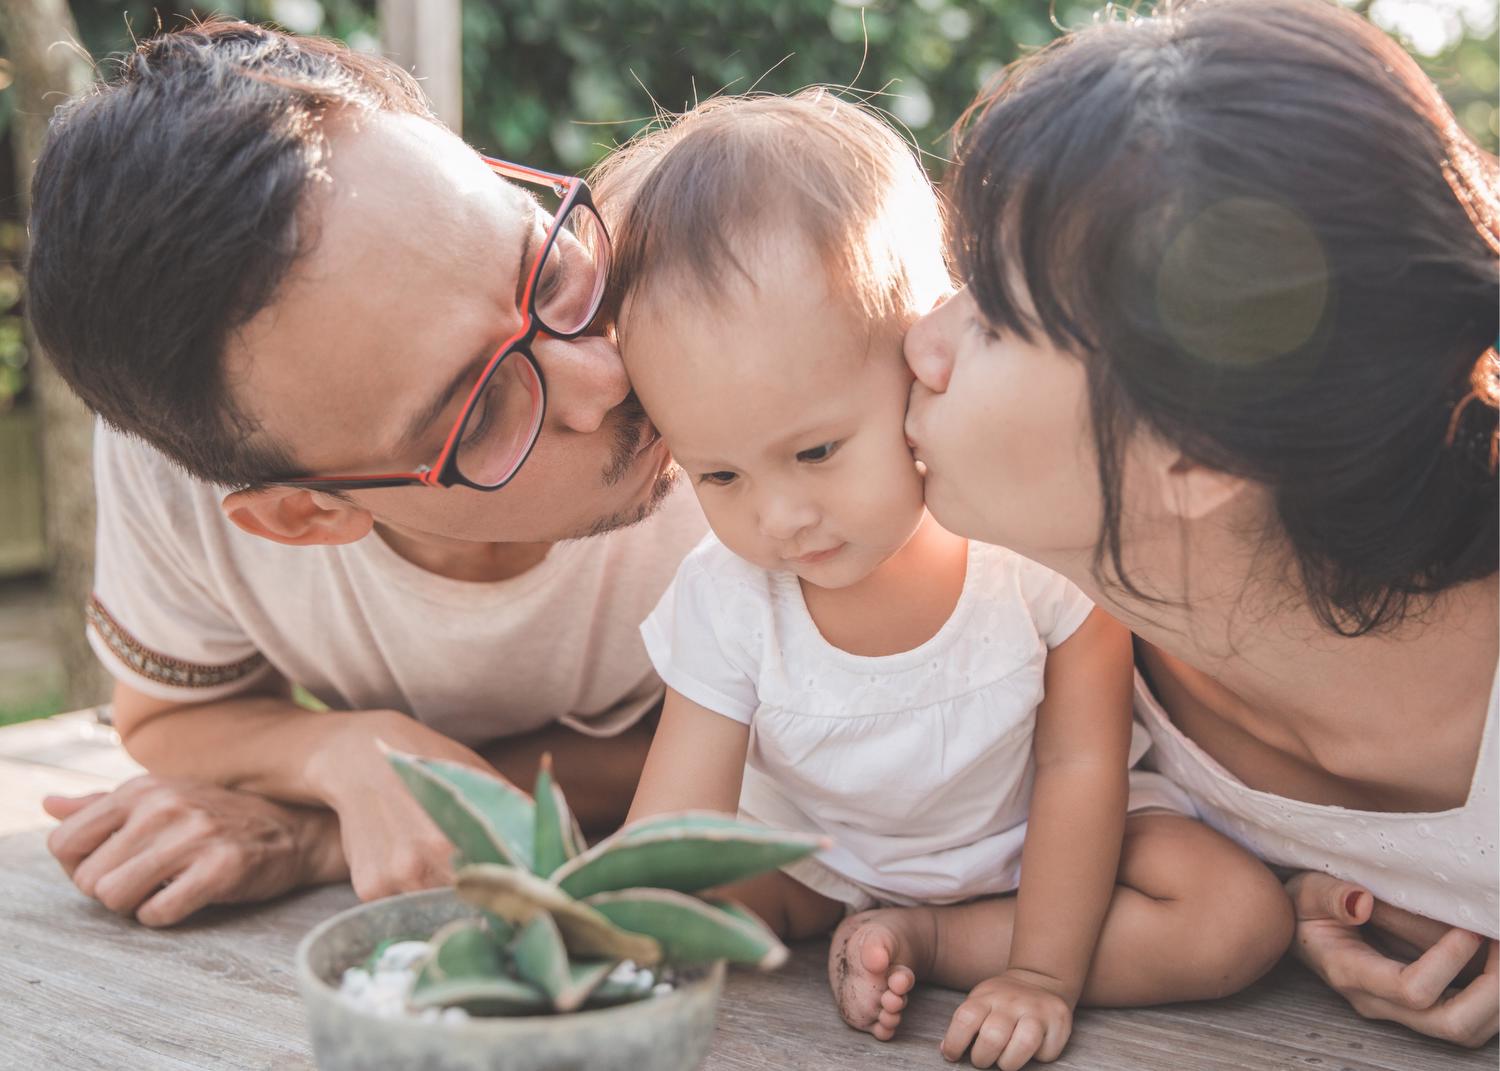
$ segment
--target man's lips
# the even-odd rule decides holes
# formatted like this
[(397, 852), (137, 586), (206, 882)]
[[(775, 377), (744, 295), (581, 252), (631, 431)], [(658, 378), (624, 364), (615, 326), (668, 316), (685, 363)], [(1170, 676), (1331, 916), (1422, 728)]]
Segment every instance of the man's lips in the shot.
[(638, 458), (648, 452), (660, 442), (661, 435), (654, 425), (648, 422), (643, 430), (643, 437), (641, 443), (634, 453), (633, 457)]

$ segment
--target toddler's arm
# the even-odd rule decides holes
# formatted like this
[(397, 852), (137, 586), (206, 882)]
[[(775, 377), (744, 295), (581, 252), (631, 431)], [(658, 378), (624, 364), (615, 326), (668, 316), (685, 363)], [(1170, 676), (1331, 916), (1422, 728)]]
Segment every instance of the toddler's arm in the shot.
[(659, 724), (626, 822), (660, 813), (688, 810), (709, 810), (736, 814), (750, 734), (750, 726), (694, 703), (668, 687)]
[(1116, 882), (1128, 797), (1128, 760), (1132, 728), (1132, 650), (1129, 630), (1097, 608), (1072, 636), (1048, 654), (1045, 672), (1045, 697), (1038, 710), (1033, 748), (1036, 765), (1009, 970), (1026, 972), (1076, 1006)]
[(977, 985), (955, 1015), (941, 1051), (955, 1061), (979, 1033), (1003, 1029), (986, 1043), (999, 1049), (999, 1066), (1019, 1068), (1031, 1059), (1056, 1060), (1071, 1034), (1072, 1013), (1079, 999), (1116, 882), (1128, 797), (1128, 759), (1132, 724), (1131, 709), (1132, 662), (1130, 633), (1097, 608), (1069, 638), (1049, 652), (1045, 672), (1045, 697), (1038, 710), (1033, 748), (1036, 766), (1008, 966), (1004, 973)]

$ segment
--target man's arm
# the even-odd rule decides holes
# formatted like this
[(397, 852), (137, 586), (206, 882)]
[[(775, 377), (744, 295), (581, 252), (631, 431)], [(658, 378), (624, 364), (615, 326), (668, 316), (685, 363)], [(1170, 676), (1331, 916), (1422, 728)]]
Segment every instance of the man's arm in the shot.
[[(552, 752), (557, 773), (585, 830), (603, 835), (619, 825), (628, 809), (655, 728), (655, 711), (616, 738), (594, 739), (559, 725), (487, 745), (483, 758), (397, 712), (319, 713), (293, 705), (284, 686), (271, 686), (255, 695), (195, 705), (169, 705), (117, 684), (117, 719), (132, 754), (152, 772), (110, 793), (72, 799), (50, 798), (46, 810), (61, 822), (48, 845), (82, 892), (151, 926), (172, 925), (208, 905), (270, 898), (300, 886), (349, 879), (364, 900), (439, 884), (447, 879), (452, 848), (415, 804), (372, 745), (376, 736), (406, 750), (448, 758), (462, 755), (524, 787), (531, 785), (541, 754)], [(336, 761), (340, 751), (379, 759), (369, 777), (387, 781), (379, 797), (349, 764)], [(295, 748), (330, 750), (308, 771), (289, 759)], [(321, 770), (336, 775), (332, 788), (317, 776)], [(331, 796), (345, 800), (342, 813), (327, 801)], [(273, 800), (296, 795), (308, 805)], [(350, 796), (336, 783), (341, 775), (348, 781)]]
[(288, 697), (285, 685), (278, 682), (254, 694), (196, 704), (173, 703), (149, 697), (120, 682), (114, 693), (115, 720), (127, 751), (154, 775), (240, 789), (284, 803), (330, 809), (337, 815), (340, 840), (350, 879), (362, 899), (442, 885), (451, 875), (451, 846), (408, 792), (380, 750), (380, 742), (399, 751), (456, 762), (493, 772), (491, 765), (475, 752), (397, 711), (319, 712), (301, 708)]

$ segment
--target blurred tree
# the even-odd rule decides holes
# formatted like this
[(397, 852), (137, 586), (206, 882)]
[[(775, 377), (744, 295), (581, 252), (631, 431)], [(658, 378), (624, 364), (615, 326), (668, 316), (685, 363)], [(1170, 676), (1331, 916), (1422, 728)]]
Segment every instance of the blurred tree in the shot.
[[(56, 610), (54, 624), (63, 658), (66, 704), (81, 707), (107, 698), (107, 678), (84, 640), (83, 609), (92, 581), (94, 505), (90, 463), (92, 420), (76, 397), (46, 365), (40, 363), (37, 384), (41, 410), (43, 476), (47, 540)], [(89, 66), (75, 51), (53, 45), (73, 36), (72, 20), (64, 0), (8, 0), (0, 10), (0, 33), (14, 66), (15, 81), (12, 105), (15, 173), (23, 211), (34, 161), (42, 143), (50, 110), (46, 102), (74, 95), (88, 86)], [(34, 340), (29, 340), (31, 352), (37, 352)]]
[[(656, 106), (676, 111), (718, 91), (789, 91), (814, 83), (848, 83), (907, 126), (939, 172), (950, 124), (1003, 64), (1092, 19), (1105, 0), (739, 0), (464, 0), (462, 26), (465, 134), (470, 143), (496, 154), (562, 170), (582, 170), (650, 119)], [(50, 42), (65, 36), (70, 7), (80, 43), (106, 72), (110, 54), (130, 48), (133, 38), (215, 14), (275, 22), (294, 32), (329, 34), (367, 51), (377, 49), (376, 0), (72, 0), (0, 0), (0, 15), (13, 32), (22, 15), (45, 15), (54, 24)], [(1340, 0), (1402, 39), (1441, 87), (1467, 130), (1490, 152), (1500, 139), (1496, 97), (1499, 81), (1495, 0)], [(20, 318), (24, 295), (18, 280), (25, 180), (51, 104), (83, 84), (91, 70), (80, 54), (56, 48), (41, 59), (67, 72), (45, 82), (54, 95), (17, 106), (27, 78), (17, 36), (0, 59), (0, 156), (17, 159), (19, 178), (0, 169), (0, 406), (25, 399), (27, 363)], [(55, 500), (48, 519), (58, 538), (72, 540), (60, 581), (71, 599), (88, 579), (87, 424), (68, 414), (66, 393), (44, 381), (41, 392), (57, 442), (49, 451), (47, 482)], [(83, 429), (67, 447), (63, 428)], [(88, 688), (85, 671), (70, 663), (70, 671)]]

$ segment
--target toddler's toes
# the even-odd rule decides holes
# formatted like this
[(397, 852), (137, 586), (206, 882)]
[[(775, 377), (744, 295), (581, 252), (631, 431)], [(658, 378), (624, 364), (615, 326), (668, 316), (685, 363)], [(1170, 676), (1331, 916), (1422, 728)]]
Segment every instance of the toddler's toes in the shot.
[(910, 961), (913, 952), (906, 909), (889, 909), (865, 913), (845, 919), (835, 934), (830, 947), (830, 981), (841, 1015), (850, 1026), (869, 1032), (880, 1041), (893, 1037), (915, 981), (915, 974), (903, 963)]

